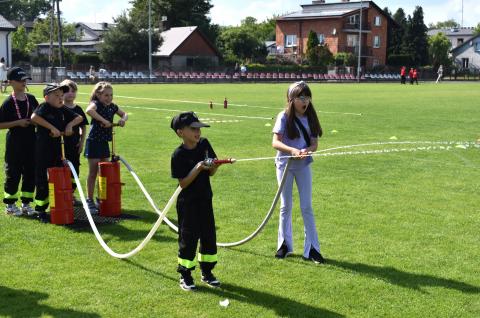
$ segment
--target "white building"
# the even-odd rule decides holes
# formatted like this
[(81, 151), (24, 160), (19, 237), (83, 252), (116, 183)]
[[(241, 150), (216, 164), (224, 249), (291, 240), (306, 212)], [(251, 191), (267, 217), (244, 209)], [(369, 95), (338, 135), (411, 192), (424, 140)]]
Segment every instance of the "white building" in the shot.
[(12, 64), (11, 43), (12, 33), (17, 29), (10, 22), (0, 15), (0, 58), (3, 57), (7, 66), (11, 66)]
[(452, 56), (457, 66), (464, 69), (475, 69), (480, 70), (480, 34), (465, 40), (464, 43), (458, 46), (451, 51)]
[(474, 28), (470, 27), (464, 27), (460, 28), (452, 28), (438, 29), (434, 29), (430, 30), (427, 32), (428, 36), (432, 36), (437, 34), (441, 32), (442, 33), (449, 39), (452, 45), (452, 48), (455, 48), (463, 44), (467, 40), (474, 36)]

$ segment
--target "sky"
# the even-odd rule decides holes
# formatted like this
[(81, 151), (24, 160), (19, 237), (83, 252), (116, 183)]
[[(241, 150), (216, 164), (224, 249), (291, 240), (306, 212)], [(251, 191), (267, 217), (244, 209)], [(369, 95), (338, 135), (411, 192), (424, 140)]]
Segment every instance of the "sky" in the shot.
[[(252, 16), (262, 21), (274, 15), (281, 15), (285, 13), (301, 10), (300, 4), (309, 4), (312, 0), (240, 0), (210, 0), (214, 6), (211, 10), (210, 17), (213, 23), (224, 25), (238, 25), (242, 19), (248, 16)], [(69, 22), (112, 22), (112, 19), (131, 7), (130, 0), (62, 0), (61, 5), (61, 10), (64, 14), (64, 18)], [(424, 11), (426, 24), (453, 19), (460, 23), (462, 19), (462, 0), (376, 0), (375, 3), (381, 8), (387, 7), (394, 13), (399, 7), (403, 8), (407, 15), (412, 13), (416, 5), (421, 5)], [(476, 26), (480, 21), (480, 0), (463, 0), (464, 10), (464, 26)], [(326, 0), (326, 2), (339, 2), (339, 0)]]

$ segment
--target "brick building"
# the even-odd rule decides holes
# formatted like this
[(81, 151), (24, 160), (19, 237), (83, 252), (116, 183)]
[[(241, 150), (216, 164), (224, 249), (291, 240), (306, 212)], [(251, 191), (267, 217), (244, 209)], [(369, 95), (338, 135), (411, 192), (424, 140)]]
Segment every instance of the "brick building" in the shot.
[(301, 5), (302, 11), (291, 13), (278, 17), (276, 21), (276, 36), (277, 54), (283, 54), (295, 59), (304, 57), (307, 49), (308, 34), (311, 30), (316, 33), (321, 44), (327, 44), (332, 53), (345, 52), (353, 53), (358, 59), (360, 30), (360, 11), (362, 11), (361, 44), (361, 64), (368, 69), (377, 65), (385, 65), (387, 58), (387, 44), (388, 28), (396, 24), (393, 19), (372, 1), (354, 1), (344, 0), (340, 2), (330, 3), (321, 0), (314, 1), (310, 4)]
[(161, 33), (163, 41), (161, 45), (156, 52), (152, 54), (156, 61), (157, 67), (178, 71), (201, 69), (219, 66), (219, 61), (221, 56), (217, 49), (203, 34), (196, 26), (188, 26), (186, 27), (175, 27)]

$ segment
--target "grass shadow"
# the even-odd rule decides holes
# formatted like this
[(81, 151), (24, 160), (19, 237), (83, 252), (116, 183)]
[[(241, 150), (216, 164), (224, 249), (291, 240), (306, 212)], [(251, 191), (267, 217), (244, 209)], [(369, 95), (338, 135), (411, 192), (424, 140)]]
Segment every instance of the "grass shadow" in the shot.
[[(158, 218), (158, 215), (148, 211), (142, 210), (123, 210), (122, 213), (129, 216), (139, 216), (137, 217), (130, 217), (116, 221), (113, 223), (96, 224), (101, 234), (108, 236), (103, 239), (107, 242), (114, 238), (124, 241), (139, 241), (144, 239), (150, 230), (151, 229), (139, 230), (128, 228), (122, 224), (123, 221), (136, 222), (141, 222), (153, 226)], [(163, 222), (152, 239), (159, 242), (176, 242), (177, 239), (168, 235), (163, 235), (166, 231), (170, 231), (168, 226)], [(87, 220), (84, 226), (64, 226), (68, 229), (78, 233), (92, 233), (92, 230)]]
[(17, 318), (32, 317), (42, 317), (46, 315), (54, 317), (86, 318), (96, 318), (102, 317), (98, 314), (94, 313), (83, 312), (67, 309), (56, 308), (39, 303), (49, 298), (48, 294), (25, 290), (16, 289), (12, 289), (4, 286), (0, 286), (0, 316), (3, 317)]
[(463, 293), (474, 294), (480, 294), (480, 287), (463, 282), (451, 279), (447, 279), (430, 275), (410, 273), (391, 267), (384, 267), (358, 263), (352, 263), (344, 261), (328, 259), (327, 264), (339, 268), (353, 272), (356, 272), (368, 276), (378, 278), (398, 286), (424, 292), (421, 287), (441, 287), (459, 291)]
[[(305, 317), (310, 318), (325, 317), (339, 318), (345, 316), (329, 310), (301, 303), (291, 299), (262, 291), (258, 291), (233, 284), (223, 282), (220, 288), (212, 288), (204, 286), (198, 286), (198, 292), (212, 294), (222, 298), (226, 298), (240, 302), (264, 308), (267, 310), (274, 310), (277, 316), (286, 317)], [(127, 263), (144, 271), (172, 281), (178, 284), (178, 278), (172, 277), (139, 264), (130, 260), (123, 260)]]

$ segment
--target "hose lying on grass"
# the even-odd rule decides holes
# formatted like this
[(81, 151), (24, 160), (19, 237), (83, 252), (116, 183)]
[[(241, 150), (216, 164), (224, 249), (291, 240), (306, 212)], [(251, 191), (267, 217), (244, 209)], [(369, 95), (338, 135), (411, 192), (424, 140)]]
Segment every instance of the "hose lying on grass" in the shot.
[[(288, 160), (286, 165), (285, 170), (271, 206), (264, 219), (255, 231), (242, 240), (236, 242), (226, 243), (217, 242), (217, 246), (222, 247), (229, 247), (238, 246), (246, 243), (251, 240), (259, 234), (263, 229), (268, 222), (272, 215), (284, 186), (289, 167), (291, 160)], [(137, 175), (133, 169), (123, 157), (119, 157), (120, 161), (122, 162), (132, 175), (136, 181), (142, 191), (155, 212), (161, 215), (162, 213), (155, 204), (153, 200)], [(165, 217), (165, 223), (173, 230), (178, 233), (178, 227)]]

